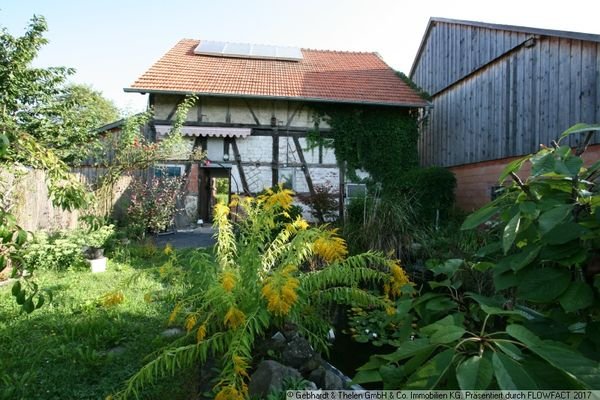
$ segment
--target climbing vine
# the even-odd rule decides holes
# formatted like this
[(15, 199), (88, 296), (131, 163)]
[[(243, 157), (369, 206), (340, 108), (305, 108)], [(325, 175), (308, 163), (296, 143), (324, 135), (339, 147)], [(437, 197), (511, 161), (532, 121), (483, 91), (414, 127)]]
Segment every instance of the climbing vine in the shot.
[[(336, 108), (322, 108), (317, 110), (315, 121), (325, 120), (331, 128), (331, 142), (323, 141), (323, 145), (329, 145), (334, 148), (338, 162), (346, 164), (347, 173), (350, 179), (357, 180), (356, 170), (363, 170), (369, 173), (372, 179), (381, 183), (386, 187), (394, 187), (402, 174), (418, 166), (418, 152), (417, 148), (418, 134), (418, 125), (417, 116), (410, 113), (406, 113), (394, 108), (387, 108), (365, 107), (359, 109), (354, 107)], [(312, 133), (313, 142), (322, 135), (318, 130), (318, 122), (317, 127)]]

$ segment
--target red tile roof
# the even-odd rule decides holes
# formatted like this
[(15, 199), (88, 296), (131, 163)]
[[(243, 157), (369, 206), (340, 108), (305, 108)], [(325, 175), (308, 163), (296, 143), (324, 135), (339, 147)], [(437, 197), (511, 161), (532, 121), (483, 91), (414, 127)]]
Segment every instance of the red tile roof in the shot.
[(211, 95), (278, 98), (347, 103), (368, 103), (401, 106), (426, 106), (427, 102), (397, 76), (394, 71), (375, 53), (326, 51), (302, 49), (303, 58), (300, 62), (293, 61), (219, 57), (194, 54), (198, 40), (183, 39), (179, 42), (134, 83), (127, 91), (140, 92), (191, 93)]

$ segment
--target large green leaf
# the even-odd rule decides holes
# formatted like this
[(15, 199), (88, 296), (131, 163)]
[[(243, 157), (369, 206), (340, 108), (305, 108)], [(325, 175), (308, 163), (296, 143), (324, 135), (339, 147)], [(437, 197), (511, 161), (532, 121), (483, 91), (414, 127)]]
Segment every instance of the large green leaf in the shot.
[(555, 166), (555, 156), (551, 152), (542, 150), (532, 157), (531, 160), (532, 167), (531, 172), (532, 176), (536, 176), (554, 172)]
[(523, 359), (523, 355), (520, 349), (515, 345), (509, 342), (510, 341), (495, 340), (493, 343), (505, 354), (513, 359), (518, 361)]
[(519, 229), (521, 216), (519, 212), (513, 216), (507, 224), (504, 229), (502, 239), (504, 255), (508, 252), (512, 246), (514, 242)]
[(450, 259), (429, 269), (436, 275), (444, 274), (449, 277), (452, 277), (464, 263), (464, 260), (460, 259)]
[(414, 340), (405, 342), (400, 345), (397, 350), (389, 354), (380, 356), (381, 358), (386, 360), (390, 362), (397, 362), (414, 356), (423, 351), (433, 348), (438, 347), (430, 343), (428, 339), (416, 339)]
[(552, 208), (549, 210), (541, 214), (538, 220), (539, 228), (541, 233), (544, 234), (550, 231), (557, 225), (564, 221), (567, 216), (571, 213), (573, 209), (573, 205), (564, 204)]
[(362, 371), (358, 371), (352, 380), (352, 384), (360, 384), (378, 382), (382, 381), (382, 378), (378, 370), (364, 370)]
[(455, 326), (448, 326), (442, 328), (438, 330), (430, 336), (431, 343), (438, 344), (444, 344), (453, 342), (459, 339), (463, 336), (466, 331), (463, 327)]
[(483, 390), (487, 389), (491, 382), (494, 374), (492, 363), (487, 359), (481, 356), (472, 356), (461, 363), (457, 368), (456, 375), (459, 386), (462, 390)]
[(571, 241), (577, 239), (589, 231), (582, 226), (574, 222), (569, 222), (557, 226), (541, 237), (546, 243), (554, 245), (563, 244)]
[(591, 124), (579, 123), (572, 126), (563, 132), (560, 137), (560, 140), (572, 134), (587, 132), (592, 131), (600, 131), (600, 124)]
[(565, 311), (570, 312), (577, 311), (590, 306), (593, 302), (594, 298), (593, 292), (590, 286), (583, 282), (572, 282), (566, 291), (561, 296), (559, 299), (561, 305)]
[(411, 375), (403, 389), (430, 390), (436, 388), (450, 368), (456, 351), (452, 348), (446, 350), (443, 352), (438, 354), (429, 361), (421, 368)]
[(498, 180), (501, 185), (507, 177), (512, 173), (518, 171), (522, 166), (531, 156), (529, 154), (528, 156), (518, 159), (514, 160), (507, 165), (503, 170), (500, 175)]
[(547, 268), (538, 268), (527, 271), (519, 275), (520, 281), (519, 281), (517, 294), (523, 299), (529, 301), (539, 303), (546, 303), (555, 299), (563, 293), (568, 287), (570, 283), (570, 274), (568, 270), (563, 268), (557, 268), (549, 267)]
[(380, 374), (386, 390), (397, 389), (402, 386), (405, 376), (403, 368), (392, 365), (388, 365), (386, 366), (382, 366), (379, 371)]
[(537, 389), (537, 385), (522, 367), (518, 363), (502, 353), (497, 352), (492, 355), (492, 362), (497, 383), (501, 390), (524, 390)]
[(473, 229), (477, 227), (490, 219), (500, 211), (498, 207), (493, 203), (487, 205), (471, 214), (466, 218), (461, 227), (461, 230), (466, 230)]
[(596, 361), (587, 358), (572, 349), (565, 346), (561, 343), (546, 340), (546, 341), (541, 340), (526, 328), (520, 325), (509, 325), (506, 329), (507, 333), (527, 346), (529, 350), (537, 355), (553, 366), (566, 374), (571, 378), (579, 383), (583, 387), (589, 389), (600, 389), (600, 364)]

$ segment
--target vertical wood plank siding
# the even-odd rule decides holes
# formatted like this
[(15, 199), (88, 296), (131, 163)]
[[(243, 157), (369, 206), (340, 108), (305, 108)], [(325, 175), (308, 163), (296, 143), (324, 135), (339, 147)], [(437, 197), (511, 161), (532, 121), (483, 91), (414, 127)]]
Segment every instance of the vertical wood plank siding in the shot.
[[(548, 144), (567, 128), (577, 122), (600, 123), (600, 43), (554, 36), (540, 36), (527, 33), (440, 22), (435, 22), (413, 71), (412, 80), (433, 96), (433, 108), (420, 138), (421, 164), (427, 165), (453, 166), (522, 155), (536, 151), (540, 144)], [(580, 139), (574, 136), (568, 143), (575, 147)], [(598, 134), (595, 143), (600, 142)]]

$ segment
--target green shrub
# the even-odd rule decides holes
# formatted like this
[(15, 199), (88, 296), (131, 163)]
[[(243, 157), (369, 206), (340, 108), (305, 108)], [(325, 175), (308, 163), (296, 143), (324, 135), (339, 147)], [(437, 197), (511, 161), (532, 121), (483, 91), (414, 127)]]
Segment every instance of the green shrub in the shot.
[[(498, 198), (469, 216), (462, 225), (463, 230), (479, 229), (483, 225), (498, 232), (497, 236), (488, 236), (491, 242), (479, 250), (476, 261), (456, 259), (426, 263), (429, 280), (421, 287), (417, 296), (405, 295), (396, 302), (398, 312), (410, 327), (395, 343), (397, 350), (389, 354), (372, 356), (355, 377), (354, 383), (382, 382), (385, 389), (431, 390), (436, 389), (484, 390), (569, 389), (600, 390), (600, 273), (597, 266), (600, 243), (600, 196), (594, 184), (600, 175), (600, 161), (584, 168), (581, 155), (599, 126), (579, 124), (565, 131), (551, 147), (544, 147), (537, 153), (511, 162), (498, 178), (501, 183), (510, 176), (514, 181)], [(560, 142), (570, 135), (584, 132), (588, 135), (576, 152)], [(527, 162), (529, 177), (525, 180), (516, 175)]]
[(21, 255), (25, 269), (31, 272), (37, 269), (57, 271), (61, 270), (74, 269), (86, 266), (83, 250), (87, 247), (93, 247), (100, 248), (104, 247), (109, 239), (114, 233), (114, 225), (106, 225), (90, 231), (78, 230), (49, 234), (42, 232), (35, 234), (33, 240), (27, 243), (21, 251)]
[(417, 207), (419, 217), (425, 222), (434, 222), (438, 219), (437, 214), (439, 209), (439, 218), (448, 218), (455, 201), (454, 191), (456, 186), (456, 179), (453, 173), (446, 168), (436, 167), (423, 168), (413, 169), (403, 174), (401, 178), (397, 182), (396, 188), (389, 193), (401, 193), (412, 199), (412, 203)]
[(415, 249), (415, 244), (422, 241), (426, 232), (417, 222), (418, 214), (414, 202), (409, 198), (401, 196), (394, 199), (387, 197), (377, 199), (369, 198), (352, 200), (347, 209), (344, 224), (344, 236), (347, 237), (351, 253), (357, 253), (365, 251), (376, 250), (387, 253), (392, 252), (405, 262), (412, 257)]

